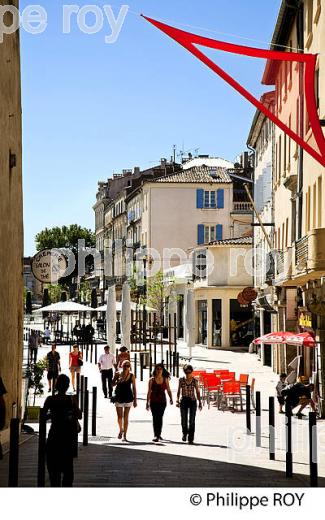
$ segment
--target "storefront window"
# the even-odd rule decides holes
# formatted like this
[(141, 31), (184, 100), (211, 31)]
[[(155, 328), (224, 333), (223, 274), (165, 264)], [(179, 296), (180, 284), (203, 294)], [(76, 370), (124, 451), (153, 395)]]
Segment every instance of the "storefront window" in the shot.
[(254, 335), (254, 327), (253, 310), (251, 305), (241, 306), (237, 300), (231, 298), (230, 303), (230, 342), (231, 346), (248, 346), (253, 339)]
[(199, 328), (199, 343), (206, 345), (207, 343), (207, 300), (199, 300), (198, 303), (198, 312), (199, 324), (198, 322)]
[(213, 326), (212, 333), (212, 345), (215, 346), (221, 346), (221, 338), (222, 316), (222, 304), (221, 299), (213, 299), (212, 302), (212, 322)]

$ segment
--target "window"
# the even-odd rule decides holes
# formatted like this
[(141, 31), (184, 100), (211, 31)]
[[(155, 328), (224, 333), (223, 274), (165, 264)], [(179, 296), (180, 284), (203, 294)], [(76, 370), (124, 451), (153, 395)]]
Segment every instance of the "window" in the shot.
[(287, 153), (287, 134), (284, 134), (284, 142), (283, 159), (283, 175), (285, 176), (286, 169)]
[(311, 191), (309, 186), (306, 195), (306, 234), (309, 230), (310, 232), (310, 207)]
[(318, 179), (318, 188), (317, 186), (318, 192), (318, 199), (317, 220), (317, 224), (318, 228), (322, 227), (322, 176), (319, 176)]
[(204, 227), (204, 243), (208, 243), (214, 241), (215, 241), (215, 226), (210, 226), (210, 225)]
[(204, 191), (204, 208), (215, 208), (216, 206), (216, 196), (215, 191)]
[[(291, 139), (292, 138), (288, 137), (288, 169), (289, 169), (291, 161)], [(289, 121), (288, 125), (290, 130), (291, 130), (291, 114), (289, 117)]]
[(288, 245), (288, 233), (289, 223), (289, 219), (287, 218), (286, 217), (285, 233), (285, 246), (287, 249)]
[(313, 22), (313, 0), (308, 0), (307, 5), (307, 38), (311, 32), (312, 34)]
[(282, 153), (281, 146), (281, 134), (279, 137), (278, 158), (278, 179), (280, 179), (281, 175), (281, 157)]
[(313, 217), (313, 222), (312, 224), (314, 230), (316, 227), (316, 219), (317, 201), (317, 196), (316, 181), (313, 186), (313, 213), (312, 211)]

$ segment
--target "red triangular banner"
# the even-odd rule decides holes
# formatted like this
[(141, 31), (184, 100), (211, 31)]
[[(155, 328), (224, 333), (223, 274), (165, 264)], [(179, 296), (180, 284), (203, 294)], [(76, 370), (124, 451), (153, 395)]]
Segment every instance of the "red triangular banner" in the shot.
[[(316, 103), (314, 81), (317, 55), (268, 50), (233, 44), (212, 39), (184, 31), (147, 17), (142, 15), (144, 18), (184, 47), (223, 79), (251, 103), (300, 146), (305, 150), (317, 161), (325, 167), (325, 140), (319, 120)], [(270, 60), (275, 60), (285, 62), (295, 62), (304, 65), (304, 85), (306, 104), (311, 129), (317, 145), (318, 151), (313, 148), (297, 133), (284, 123), (274, 114), (259, 100), (255, 97), (239, 83), (195, 46), (198, 45), (231, 53)]]

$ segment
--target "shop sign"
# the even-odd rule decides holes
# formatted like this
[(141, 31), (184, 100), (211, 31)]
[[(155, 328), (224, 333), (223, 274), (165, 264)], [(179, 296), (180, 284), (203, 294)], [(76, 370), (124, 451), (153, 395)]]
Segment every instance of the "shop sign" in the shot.
[(306, 311), (301, 311), (299, 312), (298, 323), (301, 328), (308, 329), (312, 329), (312, 314)]
[(43, 283), (57, 283), (59, 279), (63, 277), (67, 269), (67, 262), (66, 258), (59, 250), (55, 249), (46, 249), (37, 253), (33, 258), (31, 264), (32, 271), (35, 278), (39, 281)]

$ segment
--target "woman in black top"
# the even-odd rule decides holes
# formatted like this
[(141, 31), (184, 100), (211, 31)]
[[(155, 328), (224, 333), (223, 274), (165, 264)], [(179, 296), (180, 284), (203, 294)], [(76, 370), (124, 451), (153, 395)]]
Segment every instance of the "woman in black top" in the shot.
[(119, 430), (118, 438), (121, 439), (123, 436), (123, 441), (127, 441), (126, 434), (127, 434), (129, 413), (132, 406), (137, 407), (136, 387), (135, 376), (130, 371), (131, 366), (130, 361), (126, 360), (122, 364), (122, 373), (116, 373), (113, 380), (113, 386), (116, 386), (114, 400), (116, 408)]
[(73, 458), (77, 456), (78, 429), (79, 429), (78, 419), (81, 419), (82, 413), (77, 404), (75, 397), (66, 395), (68, 389), (70, 384), (70, 380), (68, 376), (62, 374), (58, 376), (56, 386), (57, 394), (47, 398), (44, 404), (44, 411), (50, 413), (51, 425), (46, 446), (47, 466), (52, 487), (72, 487), (74, 477), (73, 466)]
[(182, 437), (183, 442), (186, 442), (187, 438), (189, 444), (194, 444), (195, 421), (197, 406), (197, 399), (199, 403), (199, 410), (202, 411), (202, 405), (198, 382), (193, 376), (193, 367), (190, 365), (185, 365), (183, 369), (186, 376), (179, 379), (179, 384), (177, 394), (176, 406), (181, 408), (181, 420), (183, 436)]

